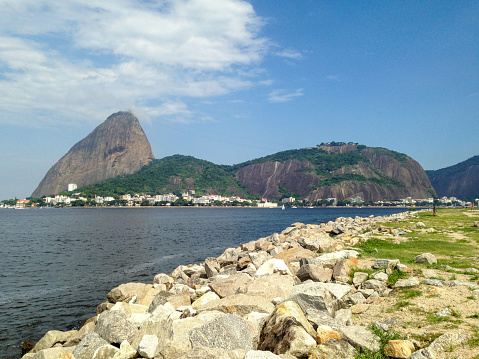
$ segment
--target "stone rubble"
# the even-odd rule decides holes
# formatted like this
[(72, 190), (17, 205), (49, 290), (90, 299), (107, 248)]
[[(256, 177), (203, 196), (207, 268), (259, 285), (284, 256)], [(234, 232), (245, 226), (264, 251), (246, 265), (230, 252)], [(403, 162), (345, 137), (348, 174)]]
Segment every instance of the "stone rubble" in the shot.
[[(358, 252), (346, 248), (365, 241), (377, 234), (398, 237), (407, 231), (373, 226), (378, 222), (397, 222), (409, 220), (415, 213), (405, 212), (389, 216), (342, 218), (318, 225), (295, 223), (281, 232), (227, 249), (217, 258), (210, 257), (200, 264), (179, 265), (171, 274), (158, 273), (151, 284), (135, 283), (122, 284), (107, 293), (107, 301), (98, 306), (96, 316), (86, 322), (80, 330), (67, 332), (49, 331), (23, 359), (52, 358), (99, 359), (154, 358), (168, 359), (205, 358), (229, 358), (242, 359), (265, 358), (353, 358), (357, 351), (365, 349), (376, 352), (380, 349), (379, 338), (367, 327), (353, 324), (352, 314), (366, 312), (369, 307), (392, 291), (386, 280), (393, 269), (408, 273), (411, 269), (395, 260), (376, 260), (371, 269), (379, 270), (372, 276), (357, 267)], [(426, 357), (439, 349), (441, 343), (463, 342), (466, 334), (454, 332), (443, 339), (439, 338), (429, 347), (413, 353), (412, 358)], [(394, 341), (387, 345), (388, 353), (400, 353), (401, 357), (414, 352), (414, 347), (409, 341)], [(394, 287), (419, 286), (419, 279), (412, 277), (398, 281)], [(422, 263), (435, 263), (435, 258), (430, 252), (417, 257), (415, 261)], [(437, 281), (430, 280), (427, 284), (440, 285)], [(416, 228), (423, 228), (423, 224), (419, 222)], [(451, 285), (465, 285), (459, 282)]]

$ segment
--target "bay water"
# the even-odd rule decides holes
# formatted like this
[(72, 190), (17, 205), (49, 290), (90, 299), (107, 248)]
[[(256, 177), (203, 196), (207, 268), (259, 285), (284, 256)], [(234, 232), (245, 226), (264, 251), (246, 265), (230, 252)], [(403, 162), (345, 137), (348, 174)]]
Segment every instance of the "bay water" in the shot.
[(343, 217), (388, 215), (406, 210), (397, 208), (326, 208), (268, 209), (246, 208), (161, 208), (144, 208), (27, 209), (23, 210), (0, 209), (0, 358), (8, 359), (21, 358), (21, 343), (26, 340), (36, 342), (49, 330), (70, 330), (86, 319), (96, 314), (96, 306), (106, 300), (106, 295), (112, 288), (127, 282), (151, 282), (157, 273), (169, 273), (180, 264), (201, 263), (208, 257), (217, 257), (227, 248), (279, 232), (295, 222), (317, 224)]

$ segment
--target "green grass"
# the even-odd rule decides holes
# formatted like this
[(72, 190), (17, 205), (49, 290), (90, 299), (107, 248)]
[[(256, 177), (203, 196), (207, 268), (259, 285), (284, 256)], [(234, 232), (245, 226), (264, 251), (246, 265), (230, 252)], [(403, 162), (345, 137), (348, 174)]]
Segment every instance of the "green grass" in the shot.
[(384, 346), (391, 340), (397, 340), (401, 339), (401, 335), (397, 332), (392, 330), (385, 331), (373, 324), (370, 328), (375, 335), (379, 337), (380, 341), (380, 350), (377, 352), (372, 352), (364, 348), (358, 348), (358, 354), (355, 355), (354, 359), (388, 359), (389, 357), (384, 354)]
[(475, 312), (477, 313), (474, 314), (466, 317), (468, 318), (479, 319), (479, 313)]
[(390, 275), (389, 274), (387, 282), (389, 285), (393, 285), (400, 279), (406, 278), (408, 275), (409, 274), (402, 272), (397, 271), (399, 270), (394, 269)]
[[(366, 257), (390, 259), (397, 259), (406, 264), (414, 262), (414, 258), (419, 254), (427, 252), (433, 253), (438, 259), (438, 264), (425, 267), (434, 268), (441, 268), (441, 265), (449, 265), (456, 268), (467, 268), (477, 266), (477, 259), (470, 257), (479, 256), (479, 231), (472, 226), (472, 222), (479, 219), (479, 217), (470, 217), (465, 214), (466, 210), (458, 209), (439, 209), (438, 216), (432, 216), (432, 212), (422, 212), (418, 214), (418, 218), (407, 222), (398, 222), (378, 223), (377, 226), (408, 229), (412, 232), (400, 237), (407, 240), (396, 244), (393, 237), (384, 239), (373, 238), (355, 247)], [(422, 233), (420, 229), (416, 229), (414, 224), (419, 221), (425, 223), (427, 228), (435, 228), (435, 233)], [(455, 232), (467, 236), (467, 240), (456, 240), (447, 234)]]
[(420, 290), (409, 288), (403, 288), (401, 292), (401, 297), (405, 299), (411, 299), (417, 297), (422, 296), (423, 292)]
[(479, 334), (478, 330), (475, 330), (472, 336), (468, 342), (468, 345), (471, 347), (479, 347)]
[(411, 302), (407, 301), (401, 301), (397, 302), (394, 306), (396, 310), (398, 310), (404, 307), (410, 306), (411, 304)]

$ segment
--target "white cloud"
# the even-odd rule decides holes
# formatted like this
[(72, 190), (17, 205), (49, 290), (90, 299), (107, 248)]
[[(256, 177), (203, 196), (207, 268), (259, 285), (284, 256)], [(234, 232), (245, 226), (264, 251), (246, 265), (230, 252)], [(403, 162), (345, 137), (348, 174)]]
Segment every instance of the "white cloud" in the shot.
[(275, 103), (284, 102), (288, 102), (292, 100), (296, 97), (304, 96), (303, 95), (303, 89), (301, 88), (296, 90), (293, 92), (289, 92), (289, 94), (286, 90), (282, 89), (276, 89), (269, 93), (269, 99), (268, 97), (269, 102)]
[(263, 23), (248, 2), (241, 0), (164, 0), (152, 1), (124, 0), (93, 2), (70, 0), (55, 2), (44, 0), (0, 0), (0, 35), (0, 101), (0, 109), (5, 114), (0, 121), (33, 126), (46, 122), (59, 122), (67, 119), (75, 121), (90, 118), (93, 123), (120, 109), (135, 108), (153, 118), (163, 116), (188, 118), (192, 114), (184, 102), (171, 99), (223, 95), (255, 85), (253, 73), (269, 46), (268, 40), (257, 35)]

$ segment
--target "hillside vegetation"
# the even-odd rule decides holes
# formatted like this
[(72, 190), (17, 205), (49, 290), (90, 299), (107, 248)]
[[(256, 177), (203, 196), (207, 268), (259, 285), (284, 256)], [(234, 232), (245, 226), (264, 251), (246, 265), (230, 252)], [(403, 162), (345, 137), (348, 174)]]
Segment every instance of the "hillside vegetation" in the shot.
[(322, 145), (314, 147), (284, 151), (235, 165), (219, 165), (189, 156), (176, 155), (153, 161), (135, 174), (115, 178), (81, 189), (85, 194), (114, 195), (129, 193), (163, 194), (171, 192), (176, 193), (187, 190), (195, 190), (197, 195), (208, 194), (235, 195), (251, 199), (262, 197), (277, 199), (293, 196), (299, 199), (307, 199), (315, 201), (321, 198), (335, 197), (339, 200), (358, 196), (367, 201), (385, 199), (395, 199), (410, 196), (421, 198), (429, 197), (434, 192), (422, 168), (406, 155), (380, 148), (371, 148), (358, 144)]

